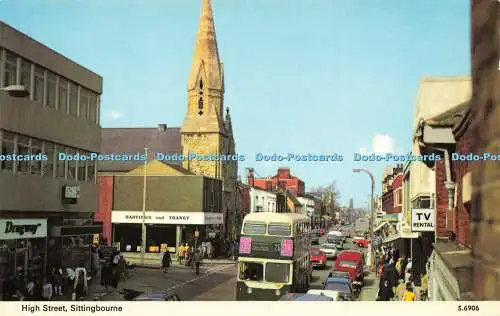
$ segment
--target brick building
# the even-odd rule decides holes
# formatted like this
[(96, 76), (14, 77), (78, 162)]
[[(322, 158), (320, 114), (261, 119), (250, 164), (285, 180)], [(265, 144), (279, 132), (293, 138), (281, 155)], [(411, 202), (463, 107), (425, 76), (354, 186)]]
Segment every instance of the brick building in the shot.
[[(461, 240), (467, 239), (463, 232), (468, 230), (468, 221), (463, 212), (466, 205), (462, 201), (467, 200), (467, 196), (459, 196), (463, 188), (467, 189), (467, 174), (468, 162), (457, 162), (453, 155), (460, 154), (470, 154), (470, 144), (467, 138), (467, 132), (469, 116), (468, 111), (470, 102), (464, 102), (439, 115), (422, 122), (419, 128), (418, 139), (424, 153), (438, 153), (444, 158), (436, 162), (427, 162), (427, 165), (435, 170), (435, 185), (436, 241), (433, 245), (433, 251), (430, 262), (430, 274), (431, 284), (429, 293), (432, 301), (448, 300), (462, 300), (470, 297), (472, 286), (472, 259), (470, 250), (467, 244), (456, 239), (458, 231)], [(457, 221), (458, 215), (462, 220), (464, 227), (457, 228)]]
[(403, 171), (403, 165), (396, 165), (388, 167), (384, 170), (384, 177), (382, 183), (382, 188), (383, 192), (382, 197), (382, 211), (388, 214), (392, 214), (401, 213), (402, 207), (402, 193)]
[[(471, 102), (472, 132), (474, 141), (472, 147), (474, 152), (498, 151), (498, 143), (500, 135), (500, 88), (500, 71), (498, 70), (500, 57), (500, 2), (493, 0), (475, 0), (471, 2), (472, 21), (471, 25), (472, 43), (471, 51), (472, 59), (473, 95)], [(500, 183), (498, 175), (500, 171), (500, 166), (497, 161), (486, 161), (475, 164), (472, 168), (473, 193), (471, 215), (473, 223), (471, 237), (472, 241), (474, 264), (473, 291), (476, 298), (480, 300), (500, 300), (500, 282), (499, 278), (500, 258), (500, 253), (497, 246), (491, 246), (500, 239), (500, 226), (499, 197)]]
[(262, 178), (254, 178), (252, 175), (252, 182), (251, 186), (259, 187), (265, 190), (271, 190), (279, 186), (286, 189), (291, 192), (296, 196), (304, 197), (305, 191), (305, 185), (303, 181), (297, 177), (292, 175), (289, 168), (282, 167), (278, 169), (278, 170), (276, 175), (270, 177)]

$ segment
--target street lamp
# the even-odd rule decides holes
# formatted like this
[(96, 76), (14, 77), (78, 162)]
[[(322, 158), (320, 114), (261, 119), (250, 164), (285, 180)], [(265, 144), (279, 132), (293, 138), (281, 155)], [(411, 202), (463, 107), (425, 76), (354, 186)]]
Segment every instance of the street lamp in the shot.
[(146, 216), (146, 208), (147, 186), (147, 174), (148, 152), (148, 148), (144, 148), (145, 155), (143, 175), (143, 185), (142, 208), (142, 214), (141, 233), (142, 237), (141, 248), (141, 266), (145, 264), (146, 242), (147, 235), (146, 228), (145, 220)]
[[(365, 169), (353, 169), (352, 171), (356, 173), (364, 172), (368, 174), (370, 177), (371, 181), (371, 185), (370, 206), (370, 211), (371, 215), (370, 226), (370, 232), (371, 240), (373, 240), (374, 234), (374, 208), (374, 196), (375, 180), (373, 175), (369, 170)], [(373, 252), (373, 246), (372, 248), (372, 252)], [(372, 253), (372, 258), (373, 258), (373, 254)]]
[(10, 96), (18, 98), (23, 98), (28, 97), (30, 93), (29, 92), (23, 85), (9, 85), (9, 86), (2, 88), (0, 88), (0, 91), (4, 91), (8, 93)]

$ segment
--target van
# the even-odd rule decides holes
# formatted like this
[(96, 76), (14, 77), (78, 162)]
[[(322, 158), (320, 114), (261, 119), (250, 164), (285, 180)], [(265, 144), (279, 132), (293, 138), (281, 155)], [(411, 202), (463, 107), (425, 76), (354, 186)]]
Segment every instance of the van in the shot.
[(362, 252), (354, 250), (344, 250), (337, 255), (337, 259), (335, 262), (335, 270), (348, 272), (352, 281), (353, 286), (361, 287), (363, 285), (364, 273), (364, 255)]

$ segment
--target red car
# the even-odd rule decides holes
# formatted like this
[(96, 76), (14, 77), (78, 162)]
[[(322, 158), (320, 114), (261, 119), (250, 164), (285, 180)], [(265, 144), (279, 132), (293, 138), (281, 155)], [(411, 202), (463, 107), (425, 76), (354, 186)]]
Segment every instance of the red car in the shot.
[(353, 242), (355, 244), (359, 247), (362, 248), (367, 248), (370, 243), (370, 240), (366, 239), (354, 239)]
[(346, 250), (338, 254), (335, 264), (334, 270), (339, 271), (343, 271), (348, 272), (352, 281), (354, 286), (361, 287), (363, 283), (364, 275), (364, 256), (362, 252), (355, 250)]
[(325, 229), (321, 228), (320, 231), (320, 236), (324, 236), (325, 234)]
[(314, 267), (318, 267), (323, 269), (326, 268), (327, 262), (327, 258), (326, 254), (322, 251), (318, 249), (311, 249), (310, 252), (310, 260), (313, 266)]

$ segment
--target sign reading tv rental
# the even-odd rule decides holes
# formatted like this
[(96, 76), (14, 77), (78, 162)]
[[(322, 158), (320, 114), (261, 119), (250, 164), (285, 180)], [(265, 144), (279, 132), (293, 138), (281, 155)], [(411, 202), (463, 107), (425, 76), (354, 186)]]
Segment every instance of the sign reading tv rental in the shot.
[(411, 232), (435, 232), (435, 221), (436, 223), (435, 209), (412, 209), (411, 214)]
[(47, 237), (47, 219), (0, 219), (0, 240), (30, 239), (35, 238), (43, 238)]

